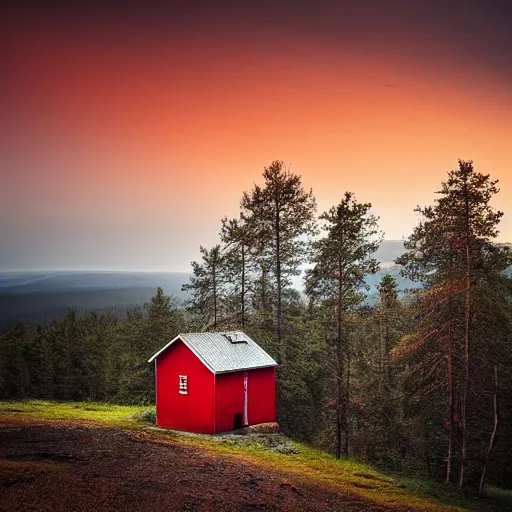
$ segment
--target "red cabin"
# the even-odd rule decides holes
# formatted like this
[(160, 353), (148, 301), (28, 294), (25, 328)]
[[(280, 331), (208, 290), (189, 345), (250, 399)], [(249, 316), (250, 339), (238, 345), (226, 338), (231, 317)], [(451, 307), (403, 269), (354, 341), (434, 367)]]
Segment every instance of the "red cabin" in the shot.
[(234, 430), (250, 425), (276, 421), (275, 377), (277, 364), (268, 354), (242, 331), (221, 333), (192, 333), (180, 334), (149, 359), (149, 362), (155, 361), (156, 399), (156, 413), (158, 426), (177, 430), (210, 434)]

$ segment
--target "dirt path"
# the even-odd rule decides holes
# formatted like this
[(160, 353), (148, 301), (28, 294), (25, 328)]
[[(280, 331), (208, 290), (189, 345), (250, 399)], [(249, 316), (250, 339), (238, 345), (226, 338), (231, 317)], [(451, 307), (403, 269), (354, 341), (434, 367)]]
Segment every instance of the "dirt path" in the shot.
[(304, 486), (286, 475), (231, 458), (218, 457), (198, 449), (158, 440), (126, 430), (103, 427), (85, 422), (0, 423), (0, 511), (35, 510), (60, 511), (227, 511), (249, 512), (254, 511), (384, 511), (389, 509), (339, 494), (319, 486)]

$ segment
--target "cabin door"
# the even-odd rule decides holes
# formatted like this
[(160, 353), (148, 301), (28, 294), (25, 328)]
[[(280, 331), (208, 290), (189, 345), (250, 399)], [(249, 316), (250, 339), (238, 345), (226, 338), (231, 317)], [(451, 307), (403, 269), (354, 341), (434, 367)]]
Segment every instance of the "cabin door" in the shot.
[(248, 419), (248, 372), (244, 372), (244, 400), (243, 421), (243, 426), (247, 426), (249, 424)]

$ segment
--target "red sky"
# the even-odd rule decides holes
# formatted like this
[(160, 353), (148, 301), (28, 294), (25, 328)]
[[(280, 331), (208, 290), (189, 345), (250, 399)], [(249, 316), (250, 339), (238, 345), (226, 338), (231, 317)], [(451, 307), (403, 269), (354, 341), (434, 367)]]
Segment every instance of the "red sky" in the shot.
[(120, 269), (189, 271), (189, 262), (198, 257), (198, 245), (214, 245), (222, 216), (237, 216), (240, 194), (260, 180), (262, 168), (276, 158), (287, 162), (315, 192), (321, 212), (338, 202), (346, 189), (354, 192), (359, 200), (372, 202), (388, 240), (407, 237), (417, 220), (412, 211), (415, 206), (431, 203), (447, 171), (457, 166), (457, 158), (473, 159), (478, 170), (500, 180), (501, 191), (493, 204), (505, 212), (501, 240), (512, 241), (512, 65), (509, 58), (512, 44), (506, 23), (511, 14), (505, 3), (497, 1), (464, 10), (446, 10), (441, 2), (433, 2), (434, 12), (407, 8), (406, 2), (396, 2), (384, 12), (375, 1), (342, 8), (268, 4), (246, 10), (223, 3), (217, 8), (170, 11), (154, 8), (63, 10), (12, 10), (2, 33), (3, 52), (0, 58), (6, 80), (0, 85), (2, 177), (0, 192), (0, 270), (45, 269)]

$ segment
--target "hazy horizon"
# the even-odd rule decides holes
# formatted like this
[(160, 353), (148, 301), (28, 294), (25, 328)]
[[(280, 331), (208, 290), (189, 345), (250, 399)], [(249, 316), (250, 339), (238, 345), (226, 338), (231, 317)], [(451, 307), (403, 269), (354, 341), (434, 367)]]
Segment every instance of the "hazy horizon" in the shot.
[[(166, 274), (170, 273), (185, 274), (191, 274), (192, 270), (190, 264), (188, 270), (179, 271), (166, 269), (165, 268), (159, 269), (129, 268), (92, 268), (88, 267), (78, 268), (29, 268), (17, 270), (5, 269), (0, 268), (0, 274), (32, 273), (64, 273), (68, 272), (99, 273), (105, 272), (108, 273), (131, 273)], [(383, 240), (383, 244), (390, 243), (402, 243), (404, 240)], [(388, 263), (392, 260), (379, 260), (384, 263)]]
[(387, 239), (406, 238), (417, 223), (414, 207), (432, 204), (448, 171), (457, 167), (457, 159), (473, 159), (476, 170), (500, 180), (501, 191), (493, 200), (493, 205), (504, 212), (499, 241), (512, 241), (512, 151), (512, 32), (509, 27), (512, 5), (498, 0), (473, 5), (463, 1), (414, 3), (401, 0), (298, 4), (280, 0), (249, 5), (226, 1), (164, 6), (160, 3), (130, 4), (119, 10), (113, 2), (26, 8), (13, 1), (0, 22), (0, 64), (5, 78), (0, 85), (0, 172), (0, 271), (41, 270), (74, 270), (190, 272), (190, 261), (199, 259), (199, 244), (210, 247), (216, 243), (222, 216), (238, 217), (240, 196), (261, 181), (262, 169), (276, 159), (285, 161), (317, 198), (319, 214), (339, 202), (345, 191), (353, 191), (360, 202), (371, 202)]

